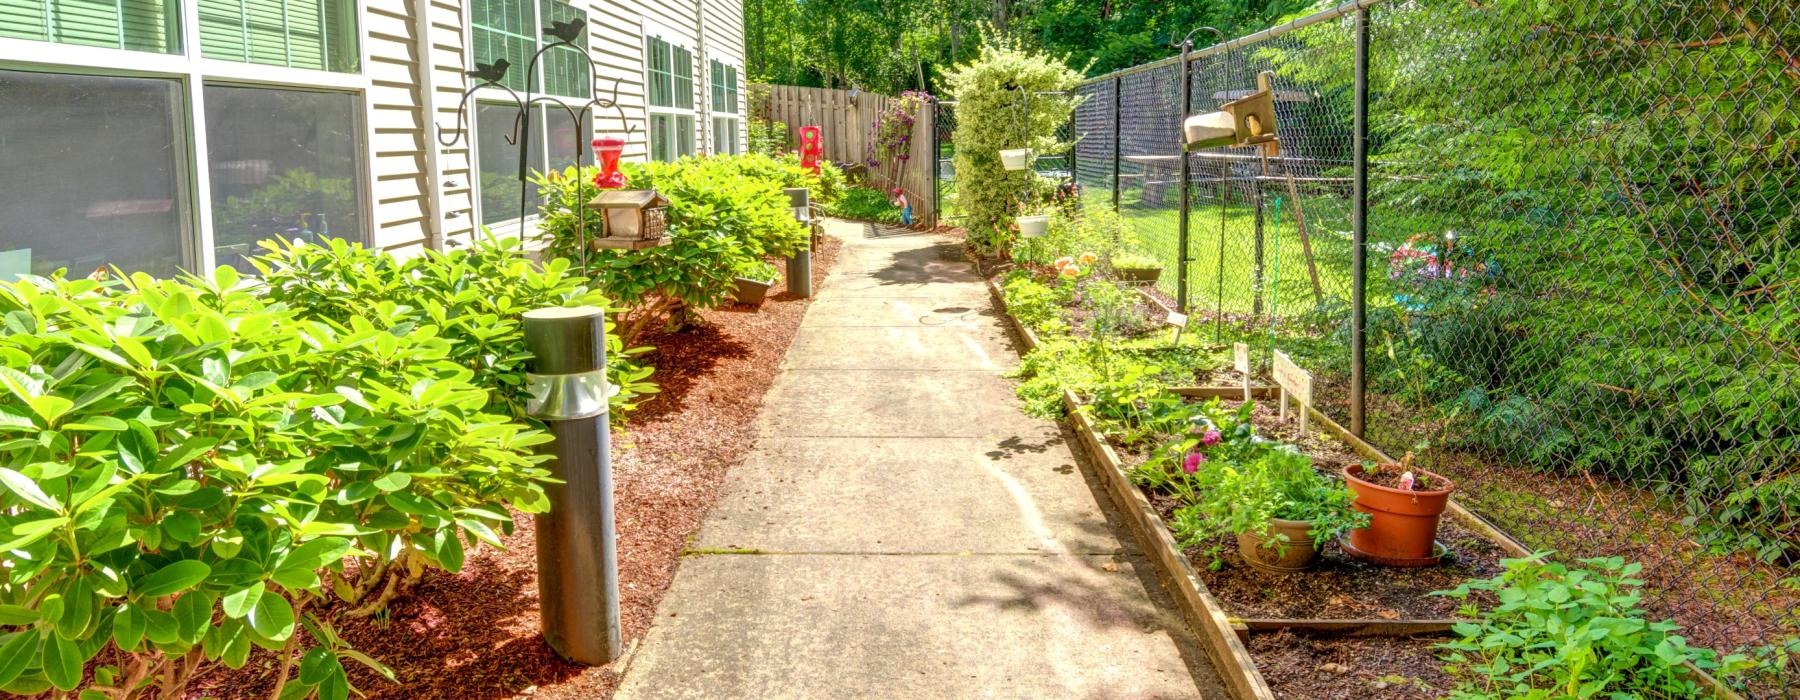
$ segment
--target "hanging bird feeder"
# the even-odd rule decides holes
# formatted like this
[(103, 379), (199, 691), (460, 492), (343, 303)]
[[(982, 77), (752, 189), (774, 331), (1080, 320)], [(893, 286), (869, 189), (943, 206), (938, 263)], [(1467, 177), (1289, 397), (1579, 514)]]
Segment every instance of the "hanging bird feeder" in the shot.
[(821, 127), (814, 125), (807, 125), (799, 128), (801, 161), (802, 167), (812, 174), (819, 175), (821, 171), (820, 163), (823, 153)]
[(1183, 134), (1186, 151), (1194, 151), (1217, 147), (1246, 146), (1275, 143), (1277, 139), (1273, 92), (1270, 86), (1273, 73), (1265, 70), (1257, 78), (1258, 87), (1255, 91), (1241, 98), (1224, 103), (1219, 111), (1190, 116), (1183, 122)]
[(588, 203), (588, 207), (602, 213), (607, 236), (591, 241), (594, 248), (638, 250), (668, 244), (667, 222), (668, 200), (653, 190), (615, 190), (602, 192)]
[(601, 137), (593, 140), (592, 145), (600, 160), (601, 171), (594, 177), (594, 183), (598, 189), (622, 189), (627, 185), (627, 179), (619, 169), (619, 162), (626, 143), (624, 139), (616, 137)]

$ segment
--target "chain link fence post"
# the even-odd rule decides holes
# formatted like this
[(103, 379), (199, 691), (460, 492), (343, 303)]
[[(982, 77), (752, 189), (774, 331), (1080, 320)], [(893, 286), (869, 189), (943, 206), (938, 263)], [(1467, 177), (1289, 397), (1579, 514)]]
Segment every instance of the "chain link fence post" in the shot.
[[(1179, 173), (1178, 193), (1180, 198), (1178, 211), (1177, 294), (1176, 302), (1178, 311), (1185, 313), (1189, 312), (1188, 295), (1189, 288), (1190, 232), (1190, 218), (1191, 200), (1190, 193), (1191, 159), (1185, 149), (1185, 145), (1178, 141)], [(1192, 108), (1192, 95), (1191, 66), (1188, 56), (1191, 49), (1191, 40), (1184, 39), (1181, 46), (1180, 64), (1178, 73), (1181, 84), (1181, 106), (1176, 120), (1177, 124), (1189, 114)]]
[(1366, 353), (1367, 319), (1367, 232), (1368, 110), (1369, 10), (1360, 7), (1355, 13), (1354, 101), (1353, 134), (1353, 216), (1351, 316), (1350, 430), (1355, 436), (1362, 437), (1365, 432)]

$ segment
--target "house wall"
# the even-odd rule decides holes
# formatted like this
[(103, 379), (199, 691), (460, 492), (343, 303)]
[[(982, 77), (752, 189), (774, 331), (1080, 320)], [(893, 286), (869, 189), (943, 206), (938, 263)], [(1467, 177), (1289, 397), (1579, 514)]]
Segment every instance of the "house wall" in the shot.
[[(401, 254), (466, 244), (478, 228), (479, 182), (474, 144), (474, 102), (462, 102), (471, 80), (463, 72), (473, 68), (469, 0), (359, 0), (360, 73), (350, 74), (201, 59), (192, 42), (198, 34), (194, 11), (186, 0), (178, 15), (187, 48), (175, 55), (76, 46), (0, 36), (0, 67), (38, 71), (167, 78), (180, 84), (192, 115), (205, 114), (198, 87), (203, 81), (222, 80), (287, 88), (337, 91), (359, 95), (363, 165), (359, 187), (365, 243)], [(742, 94), (743, 44), (741, 0), (570, 0), (589, 14), (589, 51), (603, 77), (602, 90), (616, 84), (616, 107), (596, 114), (594, 133), (615, 135), (628, 128), (626, 160), (647, 158), (644, 35), (657, 30), (687, 45), (693, 53), (696, 152), (707, 153), (712, 147), (709, 59), (727, 60), (738, 66)], [(215, 262), (204, 142), (190, 115), (188, 133), (176, 136), (177, 146), (190, 150), (181, 206), (190, 211), (184, 227), (185, 267), (207, 267)], [(6, 177), (29, 177), (28, 173), (0, 174), (0, 196), (4, 196)], [(129, 257), (115, 262), (130, 270)]]

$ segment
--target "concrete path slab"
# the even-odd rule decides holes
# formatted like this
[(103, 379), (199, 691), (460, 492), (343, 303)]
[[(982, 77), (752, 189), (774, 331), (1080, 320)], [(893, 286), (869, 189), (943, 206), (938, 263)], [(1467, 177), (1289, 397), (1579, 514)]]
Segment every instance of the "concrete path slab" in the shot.
[(846, 241), (834, 270), (822, 284), (757, 419), (759, 446), (727, 478), (725, 494), (698, 533), (649, 632), (627, 665), (617, 698), (1223, 698), (1226, 692), (1086, 464), (1076, 459), (1060, 426), (1023, 415), (1004, 371), (1016, 365), (1016, 352), (980, 278), (959, 258), (960, 240), (911, 234), (890, 237), (870, 226), (832, 221), (827, 232)]
[(724, 496), (691, 545), (697, 550), (754, 549), (765, 551), (824, 553), (1034, 553), (1115, 554), (1131, 551), (1107, 521), (1112, 509), (1099, 485), (1071, 457), (1062, 434), (1050, 434), (1036, 439), (850, 438), (764, 438), (755, 453), (728, 474)]

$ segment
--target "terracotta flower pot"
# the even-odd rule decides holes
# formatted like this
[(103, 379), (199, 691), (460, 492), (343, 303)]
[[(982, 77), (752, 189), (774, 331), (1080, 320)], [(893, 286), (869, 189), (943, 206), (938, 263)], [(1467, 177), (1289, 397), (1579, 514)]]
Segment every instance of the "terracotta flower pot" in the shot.
[[(1249, 565), (1260, 570), (1278, 573), (1296, 573), (1309, 568), (1315, 563), (1318, 556), (1318, 548), (1309, 533), (1312, 523), (1308, 521), (1290, 520), (1271, 518), (1267, 530), (1263, 533), (1240, 533), (1237, 538), (1240, 554)], [(1264, 545), (1270, 538), (1284, 534), (1288, 537), (1286, 545)]]
[(1414, 468), (1414, 474), (1426, 476), (1428, 483), (1442, 488), (1425, 491), (1406, 491), (1376, 484), (1362, 478), (1364, 471), (1362, 465), (1352, 465), (1343, 469), (1342, 474), (1355, 495), (1354, 508), (1370, 516), (1370, 526), (1351, 530), (1347, 536), (1345, 550), (1353, 556), (1378, 563), (1399, 566), (1419, 566), (1434, 563), (1440, 555), (1435, 546), (1437, 526), (1455, 486), (1453, 482), (1439, 475)]

